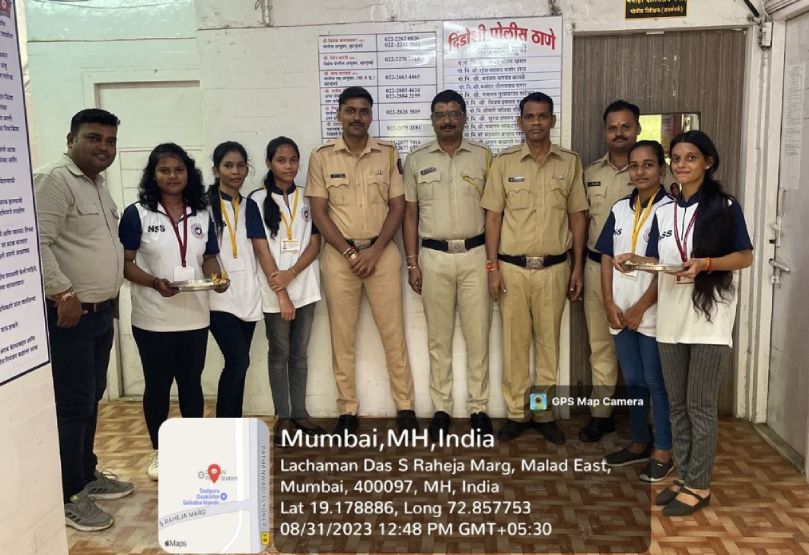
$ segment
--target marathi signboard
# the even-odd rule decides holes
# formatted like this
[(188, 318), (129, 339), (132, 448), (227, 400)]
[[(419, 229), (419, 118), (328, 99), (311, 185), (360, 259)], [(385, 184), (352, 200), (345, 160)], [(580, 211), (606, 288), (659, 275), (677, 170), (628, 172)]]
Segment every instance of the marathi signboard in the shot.
[(628, 19), (636, 19), (666, 17), (685, 17), (687, 14), (687, 0), (625, 0), (625, 17)]
[[(444, 87), (457, 90), (467, 101), (467, 135), (470, 139), (485, 143), (496, 153), (508, 147), (522, 142), (522, 135), (515, 121), (519, 113), (519, 101), (532, 91), (544, 92), (554, 100), (556, 114), (560, 112), (562, 72), (563, 34), (561, 17), (542, 18), (529, 18), (444, 22), (443, 50), (444, 70)], [(557, 124), (551, 135), (552, 142), (558, 143), (560, 138), (561, 119), (557, 114)]]

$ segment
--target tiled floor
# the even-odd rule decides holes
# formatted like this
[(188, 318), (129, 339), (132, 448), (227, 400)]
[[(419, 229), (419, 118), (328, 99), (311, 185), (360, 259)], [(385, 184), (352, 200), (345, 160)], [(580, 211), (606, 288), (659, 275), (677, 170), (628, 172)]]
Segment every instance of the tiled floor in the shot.
[[(723, 420), (720, 425), (720, 436), (710, 506), (692, 517), (676, 519), (664, 518), (656, 507), (652, 514), (652, 541), (649, 554), (788, 554), (809, 553), (809, 486), (801, 475), (760, 438), (749, 423), (735, 420)], [(72, 555), (161, 554), (156, 541), (157, 485), (146, 477), (145, 470), (151, 451), (139, 402), (117, 402), (103, 405), (99, 419), (97, 449), (102, 466), (135, 483), (136, 491), (132, 496), (116, 501), (101, 502), (100, 505), (116, 517), (114, 528), (98, 533), (83, 533), (69, 529), (68, 537)], [(573, 437), (579, 422), (563, 423), (569, 437)], [(616, 444), (621, 440), (613, 436), (606, 441)]]

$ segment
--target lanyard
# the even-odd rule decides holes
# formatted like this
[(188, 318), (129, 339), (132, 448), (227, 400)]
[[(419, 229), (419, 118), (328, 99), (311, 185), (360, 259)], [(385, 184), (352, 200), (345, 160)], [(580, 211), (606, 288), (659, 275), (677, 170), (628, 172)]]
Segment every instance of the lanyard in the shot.
[(239, 218), (239, 198), (238, 194), (232, 198), (232, 204), (234, 215), (234, 223), (232, 226), (230, 220), (224, 199), (222, 198), (220, 193), (220, 207), (222, 215), (226, 222), (231, 244), (232, 255), (234, 259), (238, 257), (237, 240), (236, 232)]
[(183, 201), (183, 225), (184, 223), (183, 233), (185, 237), (185, 240), (181, 239), (177, 223), (161, 200), (160, 204), (164, 210), (170, 221), (179, 245), (181, 261), (183, 267), (186, 267), (186, 257), (188, 241), (188, 224), (187, 226), (188, 219), (186, 216), (186, 205)]
[[(649, 216), (654, 203), (655, 196), (659, 190), (649, 199), (648, 204), (644, 211), (642, 208), (639, 194), (636, 198), (636, 204), (634, 213), (633, 228), (631, 239), (631, 252), (634, 253), (636, 249), (638, 239), (640, 232)], [(641, 218), (641, 212), (643, 213)]]
[(287, 232), (287, 239), (292, 241), (293, 237), (293, 225), (297, 214), (297, 210), (299, 197), (299, 188), (296, 187), (293, 203), (292, 209), (290, 213), (290, 219), (288, 223), (283, 211), (280, 215), (282, 222), (283, 222)]
[(674, 207), (674, 234), (676, 243), (682, 262), (686, 262), (688, 258), (687, 247), (687, 240), (690, 233), (695, 222), (698, 210), (698, 206), (695, 210), (681, 240), (679, 229), (677, 216), (678, 210), (678, 202), (675, 200)]

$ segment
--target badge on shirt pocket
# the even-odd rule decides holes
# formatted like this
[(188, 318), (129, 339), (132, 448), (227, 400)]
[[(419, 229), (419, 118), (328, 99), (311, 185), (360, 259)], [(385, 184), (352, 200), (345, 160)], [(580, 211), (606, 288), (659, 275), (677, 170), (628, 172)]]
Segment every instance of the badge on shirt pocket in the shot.
[(187, 266), (176, 266), (173, 273), (174, 277), (173, 281), (177, 282), (193, 280), (195, 279), (195, 271), (193, 267)]
[(281, 253), (296, 253), (300, 251), (301, 247), (301, 241), (297, 240), (281, 240)]
[(245, 270), (245, 259), (242, 257), (236, 257), (229, 261), (227, 271), (230, 272), (239, 272)]

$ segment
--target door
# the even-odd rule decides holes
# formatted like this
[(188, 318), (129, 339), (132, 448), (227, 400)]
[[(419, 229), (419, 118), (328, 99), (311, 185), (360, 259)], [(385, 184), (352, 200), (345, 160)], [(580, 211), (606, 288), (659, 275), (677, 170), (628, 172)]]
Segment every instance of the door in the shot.
[[(96, 86), (99, 107), (116, 114), (121, 121), (118, 133), (118, 154), (114, 163), (106, 172), (110, 192), (121, 210), (137, 200), (139, 182), (149, 154), (156, 145), (165, 142), (174, 142), (185, 148), (205, 175), (209, 174), (208, 154), (203, 151), (201, 98), (198, 81), (180, 81), (176, 82), (143, 82), (100, 84)], [(125, 281), (120, 296), (120, 317), (117, 336), (121, 384), (119, 389), (124, 396), (142, 396), (144, 388), (142, 369), (138, 352), (131, 331), (131, 304), (129, 283)], [(206, 395), (215, 395), (218, 372), (210, 371), (203, 374), (203, 388)], [(210, 341), (206, 368), (221, 368), (219, 349)]]
[(809, 13), (786, 22), (786, 54), (781, 143), (782, 147), (779, 181), (778, 219), (781, 233), (776, 233), (775, 257), (771, 262), (774, 274), (769, 385), (767, 411), (767, 425), (800, 456), (806, 460), (809, 412), (807, 398), (809, 386), (809, 342), (806, 338), (806, 331), (809, 327), (809, 314), (801, 301), (809, 292), (809, 252), (803, 243), (809, 234), (809, 130)]
[[(617, 99), (624, 99), (638, 105), (642, 114), (699, 114), (699, 128), (709, 134), (715, 142), (722, 158), (718, 176), (730, 193), (738, 196), (740, 189), (740, 156), (746, 32), (741, 30), (712, 30), (706, 31), (667, 32), (660, 34), (618, 34), (602, 36), (576, 36), (574, 40), (572, 126), (572, 148), (581, 155), (585, 167), (604, 154), (602, 115), (606, 105)], [(571, 385), (591, 385), (588, 342), (582, 303), (573, 303), (571, 318)], [(734, 370), (724, 381), (720, 393), (719, 414), (733, 414), (733, 386)]]

